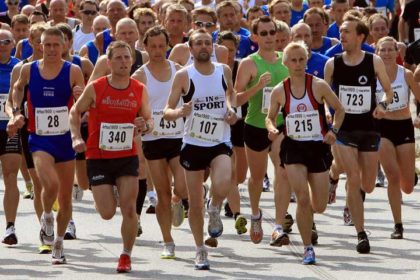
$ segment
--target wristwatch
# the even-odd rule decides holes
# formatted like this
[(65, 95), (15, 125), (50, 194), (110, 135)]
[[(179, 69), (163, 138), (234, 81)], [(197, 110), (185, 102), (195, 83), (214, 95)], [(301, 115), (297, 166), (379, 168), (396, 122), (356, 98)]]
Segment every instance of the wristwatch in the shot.
[(334, 133), (333, 134), (337, 136), (337, 135), (339, 131), (339, 129), (337, 128), (332, 127), (330, 130)]
[(21, 111), (20, 107), (13, 107), (12, 110), (13, 115), (18, 112), (22, 112)]

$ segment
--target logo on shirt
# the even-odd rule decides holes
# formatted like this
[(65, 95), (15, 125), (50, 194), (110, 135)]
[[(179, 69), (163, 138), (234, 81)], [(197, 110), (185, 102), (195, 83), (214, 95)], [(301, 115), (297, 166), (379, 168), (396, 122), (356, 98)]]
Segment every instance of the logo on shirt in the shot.
[(302, 104), (297, 105), (297, 111), (300, 112), (306, 112), (307, 110), (307, 106), (305, 104), (301, 103)]
[(55, 89), (54, 87), (43, 87), (43, 96), (48, 97), (54, 97)]
[(117, 107), (123, 109), (128, 109), (137, 108), (137, 101), (131, 101), (128, 99), (113, 99), (109, 96), (108, 96), (102, 100), (102, 104), (107, 105), (113, 107)]
[(359, 76), (358, 80), (359, 84), (364, 85), (368, 82), (368, 78), (364, 75), (360, 76)]
[(194, 104), (194, 110), (203, 110), (208, 109), (206, 110), (220, 109), (224, 108), (225, 98), (224, 96), (207, 96), (209, 97), (199, 98), (195, 99)]
[(134, 93), (132, 92), (130, 92), (129, 97), (134, 97)]

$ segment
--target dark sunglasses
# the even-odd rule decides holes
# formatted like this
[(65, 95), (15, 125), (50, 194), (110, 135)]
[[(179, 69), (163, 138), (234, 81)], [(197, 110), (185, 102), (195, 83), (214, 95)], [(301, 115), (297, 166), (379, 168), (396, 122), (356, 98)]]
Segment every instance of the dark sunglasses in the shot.
[(216, 23), (209, 22), (195, 21), (194, 23), (197, 27), (201, 28), (205, 27), (206, 28), (210, 28), (216, 25), (214, 24)]
[(85, 15), (92, 15), (92, 16), (97, 14), (97, 11), (90, 10), (92, 11), (86, 10), (82, 10), (84, 11), (80, 11)]
[(12, 43), (12, 40), (10, 39), (3, 39), (5, 40), (0, 40), (0, 46), (7, 46)]
[(272, 30), (268, 31), (261, 31), (259, 34), (259, 36), (264, 37), (266, 37), (268, 34), (272, 36), (276, 35), (276, 30)]
[(19, 1), (7, 1), (7, 4), (10, 5), (18, 5), (19, 3)]

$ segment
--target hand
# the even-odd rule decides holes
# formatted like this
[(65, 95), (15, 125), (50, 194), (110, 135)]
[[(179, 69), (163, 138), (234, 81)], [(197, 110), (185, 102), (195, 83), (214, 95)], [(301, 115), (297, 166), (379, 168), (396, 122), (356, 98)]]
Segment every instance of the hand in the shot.
[(185, 117), (191, 114), (192, 108), (192, 101), (191, 101), (187, 103), (184, 103), (181, 108), (178, 109), (178, 117)]
[(413, 123), (414, 127), (419, 128), (420, 128), (420, 117), (418, 116), (417, 116), (414, 121)]
[(267, 86), (267, 85), (271, 83), (271, 74), (270, 72), (266, 72), (262, 74), (259, 79), (258, 83), (259, 87), (263, 88)]
[(134, 123), (136, 131), (141, 134), (142, 132), (147, 130), (146, 123), (146, 122), (143, 117), (137, 117), (136, 119), (135, 117)]
[(336, 136), (332, 131), (328, 131), (328, 132), (324, 137), (323, 142), (329, 145), (330, 145), (334, 144), (336, 140)]
[(280, 132), (277, 128), (272, 128), (274, 129), (268, 129), (268, 136), (269, 140), (273, 142), (275, 140), (277, 140), (275, 139), (279, 136)]
[(386, 110), (382, 105), (377, 105), (373, 113), (373, 117), (377, 119), (381, 119), (385, 116)]
[(86, 151), (86, 145), (82, 138), (79, 137), (72, 140), (72, 146), (74, 150), (78, 153), (82, 153)]
[(83, 88), (79, 86), (74, 86), (72, 90), (73, 91), (73, 95), (76, 100), (80, 97), (83, 92)]
[(230, 125), (234, 125), (237, 121), (238, 119), (235, 112), (231, 109), (228, 109), (227, 113), (226, 113), (224, 118), (225, 122), (226, 122)]
[(22, 114), (18, 114), (18, 115), (12, 117), (9, 121), (7, 125), (6, 131), (7, 131), (9, 137), (11, 137), (15, 136), (20, 128), (22, 128), (25, 123), (25, 119), (23, 115)]

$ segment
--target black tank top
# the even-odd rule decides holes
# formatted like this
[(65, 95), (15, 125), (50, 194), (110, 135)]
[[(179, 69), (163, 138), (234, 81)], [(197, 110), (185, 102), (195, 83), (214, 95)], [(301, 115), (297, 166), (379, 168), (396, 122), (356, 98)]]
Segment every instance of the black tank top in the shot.
[(131, 68), (130, 75), (131, 75), (143, 65), (142, 55), (140, 51), (136, 50), (135, 51), (135, 61)]
[(347, 94), (352, 92), (351, 87), (369, 87), (370, 89), (370, 108), (368, 112), (362, 113), (350, 113), (346, 112), (344, 120), (340, 130), (345, 131), (377, 131), (376, 120), (374, 119), (372, 114), (376, 106), (375, 91), (376, 93), (376, 78), (373, 61), (373, 55), (369, 53), (365, 52), (364, 58), (360, 64), (353, 66), (346, 65), (341, 54), (334, 57), (333, 87), (338, 97), (340, 98), (340, 86), (348, 88), (346, 94), (342, 93), (345, 96), (340, 100), (344, 107), (347, 105), (359, 105), (367, 101), (357, 94), (351, 95)]

